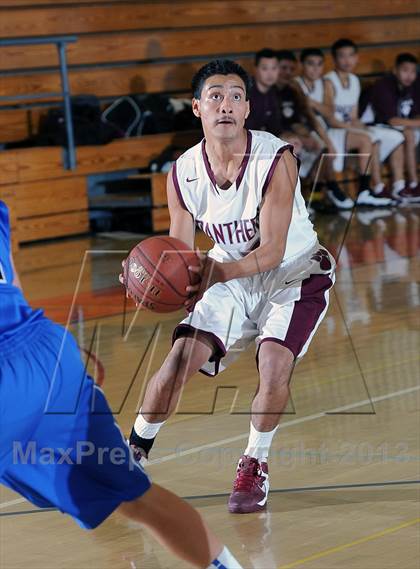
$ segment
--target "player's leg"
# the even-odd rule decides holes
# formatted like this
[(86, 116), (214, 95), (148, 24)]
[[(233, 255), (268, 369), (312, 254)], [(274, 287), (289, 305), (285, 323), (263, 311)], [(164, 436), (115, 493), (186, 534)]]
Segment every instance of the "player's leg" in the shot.
[[(358, 157), (360, 173), (359, 180), (359, 187), (357, 199), (357, 204), (359, 205), (376, 207), (387, 206), (391, 205), (392, 200), (387, 198), (380, 198), (375, 196), (370, 187), (371, 178), (374, 185), (381, 183), (380, 165), (379, 156), (378, 145), (372, 142), (371, 136), (363, 131), (356, 130), (354, 131), (349, 131), (346, 138), (346, 150), (351, 151), (356, 150), (358, 153)], [(369, 168), (373, 174), (367, 174)]]
[(359, 172), (364, 175), (368, 170), (372, 155), (373, 147), (371, 139), (368, 134), (361, 131), (353, 131), (349, 130), (347, 134), (345, 151), (350, 152), (356, 150), (358, 154)]
[(418, 183), (417, 173), (416, 152), (416, 133), (414, 128), (407, 127), (404, 131), (404, 142), (405, 158), (407, 173), (408, 181), (410, 186)]
[(392, 197), (396, 200), (400, 200), (399, 193), (400, 191), (404, 190), (405, 186), (404, 169), (404, 146), (405, 145), (401, 144), (390, 154), (389, 159), (389, 165), (391, 170), (392, 178)]
[(334, 148), (330, 141), (330, 148), (321, 156), (322, 164), (321, 176), (325, 181), (326, 189), (326, 193), (329, 199), (335, 206), (338, 210), (346, 210), (351, 209), (354, 205), (353, 201), (343, 190), (337, 181), (337, 177), (334, 168)]
[[(273, 293), (262, 308), (259, 320), (259, 349), (257, 353), (257, 360), (260, 376), (258, 390), (252, 406), (252, 414), (248, 444), (238, 464), (237, 473), (233, 491), (229, 499), (229, 510), (233, 513), (247, 513), (259, 511), (265, 508), (268, 492), (268, 453), (281, 416), (287, 403), (289, 395), (289, 383), (295, 360), (305, 354), (312, 338), (326, 313), (329, 302), (329, 291), (334, 281), (334, 261), (325, 249), (321, 248), (309, 258), (303, 259), (286, 277), (288, 282), (294, 283), (289, 287), (285, 287), (284, 282), (273, 288)], [(302, 273), (307, 275), (302, 281)]]
[(176, 555), (196, 567), (216, 567), (230, 569), (236, 569), (241, 567), (229, 551), (213, 533), (204, 521), (198, 511), (169, 491), (153, 483), (150, 489), (140, 498), (120, 505), (118, 512), (143, 524), (159, 542)]
[[(392, 186), (393, 194), (396, 190), (404, 188), (403, 161), (403, 148), (404, 136), (399, 130), (383, 125), (375, 125), (367, 127), (373, 142), (378, 146), (378, 175), (380, 178), (380, 168), (382, 163), (389, 158), (389, 162), (393, 181)], [(390, 196), (382, 180), (378, 179), (373, 188), (374, 195), (379, 198), (389, 198)], [(397, 205), (395, 199), (392, 205)]]
[(158, 423), (166, 420), (174, 410), (178, 402), (182, 389), (193, 374), (197, 373), (204, 364), (212, 356), (213, 348), (203, 335), (198, 334), (197, 338), (191, 337), (183, 337), (176, 340), (159, 371), (151, 379), (147, 387), (142, 407), (142, 414), (149, 423)]
[(280, 419), (289, 399), (289, 384), (294, 366), (295, 358), (290, 349), (274, 341), (261, 342), (258, 352), (259, 384), (253, 401), (249, 437), (247, 446), (239, 462), (234, 488), (229, 500), (229, 512), (234, 513), (250, 513), (265, 510), (269, 487), (268, 472), (268, 456), (273, 438), (277, 430)]
[(398, 192), (398, 198), (402, 200), (406, 203), (416, 203), (420, 202), (419, 187), (417, 173), (416, 148), (419, 141), (419, 129), (408, 127), (404, 128), (404, 155), (408, 181), (407, 185), (405, 188)]
[(335, 206), (338, 210), (346, 210), (350, 209), (354, 206), (354, 202), (346, 193), (338, 182), (336, 172), (344, 169), (345, 147), (347, 134), (345, 129), (330, 129), (327, 131), (329, 143), (326, 154), (321, 157), (325, 171), (324, 176), (326, 183), (326, 193), (329, 199)]
[(196, 304), (192, 313), (177, 326), (174, 332), (174, 345), (163, 365), (149, 383), (143, 403), (130, 436), (130, 443), (137, 459), (147, 458), (156, 436), (165, 421), (175, 409), (180, 397), (185, 383), (199, 370), (209, 375), (217, 375), (221, 360), (225, 357), (228, 350), (243, 334), (247, 318), (241, 300), (241, 293), (238, 289), (238, 281), (234, 280), (227, 283), (217, 283), (207, 290), (200, 301)]
[[(60, 327), (50, 323), (15, 354), (10, 357), (0, 359), (0, 386), (2, 418), (2, 430), (14, 431), (15, 441), (20, 443), (19, 448), (5, 454), (0, 469), (0, 481), (40, 507), (56, 507), (62, 512), (71, 515), (83, 528), (94, 529), (118, 509), (144, 523), (147, 528), (178, 556), (198, 568), (207, 567), (213, 560), (217, 560), (216, 567), (240, 568), (239, 564), (207, 527), (198, 514), (187, 504), (169, 492), (157, 487), (153, 488), (144, 470), (134, 461), (103, 393), (86, 374), (77, 346), (71, 336)], [(37, 420), (32, 423), (29, 430), (15, 419), (18, 410), (21, 418), (37, 412)], [(190, 536), (181, 537), (179, 527), (188, 528)]]
[(141, 460), (143, 456), (147, 458), (158, 432), (168, 418), (176, 408), (184, 386), (187, 382), (210, 358), (213, 352), (213, 348), (204, 335), (197, 334), (197, 338), (191, 337), (183, 337), (177, 339), (161, 367), (154, 375), (148, 384), (142, 405), (130, 435), (130, 444), (137, 460)]
[[(289, 384), (294, 365), (294, 355), (289, 349), (274, 341), (261, 342), (258, 353), (259, 384), (251, 408), (252, 413), (251, 422), (257, 432), (264, 433), (272, 432), (277, 426), (288, 401), (289, 395)], [(257, 458), (267, 458), (269, 447), (261, 446), (257, 443), (253, 445), (252, 440), (244, 454), (250, 454), (246, 451), (254, 451), (258, 454)]]

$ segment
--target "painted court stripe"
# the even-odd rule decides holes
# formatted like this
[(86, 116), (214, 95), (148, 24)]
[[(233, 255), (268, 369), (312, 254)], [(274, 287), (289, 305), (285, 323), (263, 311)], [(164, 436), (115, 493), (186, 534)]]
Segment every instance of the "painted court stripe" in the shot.
[[(375, 487), (380, 487), (406, 485), (416, 485), (420, 484), (420, 480), (394, 480), (392, 481), (373, 482), (363, 483), (354, 483), (333, 485), (313, 486), (292, 487), (284, 488), (270, 488), (270, 494), (291, 493), (317, 491), (332, 491), (342, 489), (353, 489)], [(226, 493), (216, 493), (205, 495), (182, 496), (183, 500), (206, 499), (217, 498), (230, 496), (230, 492)]]
[[(327, 413), (335, 413), (352, 409), (373, 402), (384, 401), (399, 396), (408, 394), (420, 390), (420, 385), (396, 391), (385, 395), (373, 397), (371, 400), (364, 400), (311, 415), (306, 416), (279, 424), (279, 429), (284, 429), (290, 426), (307, 422), (325, 417)], [(211, 448), (245, 439), (249, 436), (249, 432), (243, 434), (213, 442), (175, 453), (153, 460), (149, 461), (148, 465), (160, 464), (180, 457), (190, 455)], [(24, 498), (17, 499), (0, 503), (0, 509), (13, 505), (25, 502)]]
[[(284, 429), (288, 427), (322, 418), (330, 414), (350, 410), (364, 405), (386, 400), (399, 396), (408, 394), (420, 390), (420, 385), (400, 390), (387, 394), (356, 402), (348, 405), (342, 406), (292, 420), (280, 423), (279, 429)], [(223, 439), (174, 453), (170, 454), (166, 456), (149, 461), (147, 466), (166, 462), (181, 457), (197, 453), (214, 447), (239, 441), (248, 438), (249, 432), (236, 436)]]
[(279, 566), (279, 569), (292, 569), (301, 565), (307, 562), (316, 560), (334, 553), (340, 552), (351, 547), (365, 543), (414, 525), (420, 523), (420, 518), (416, 518), (403, 523), (369, 535), (359, 539), (334, 547), (324, 550), (310, 556), (305, 557), (288, 564)]
[[(341, 489), (351, 489), (375, 487), (381, 487), (420, 484), (420, 480), (396, 480), (392, 481), (375, 482), (363, 483), (355, 483), (334, 485), (316, 486), (309, 486), (282, 488), (274, 489), (270, 488), (270, 494), (289, 493), (317, 491), (333, 491)], [(55, 511), (59, 510), (56, 508), (42, 508), (44, 509), (22, 510), (0, 513), (0, 517), (3, 517)], [(197, 500), (201, 500), (217, 498), (227, 498), (231, 493), (212, 493), (214, 494), (183, 496), (181, 498), (188, 501)], [(19, 499), (14, 502), (19, 503), (26, 500)]]
[(23, 498), (18, 498), (16, 499), (0, 503), (0, 509), (2, 509), (11, 506), (16, 505), (27, 501)]

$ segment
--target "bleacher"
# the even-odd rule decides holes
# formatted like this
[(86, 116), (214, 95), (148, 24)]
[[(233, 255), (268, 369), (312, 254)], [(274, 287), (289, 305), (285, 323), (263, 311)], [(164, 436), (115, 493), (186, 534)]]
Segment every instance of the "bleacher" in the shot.
[[(263, 47), (301, 49), (309, 45), (327, 49), (337, 37), (351, 37), (360, 47), (358, 73), (368, 79), (391, 69), (396, 53), (409, 50), (418, 56), (420, 52), (418, 31), (420, 20), (417, 0), (356, 0), (350, 4), (328, 0), (269, 0), (153, 1), (149, 2), (97, 0), (93, 3), (82, 0), (3, 0), (0, 4), (0, 38), (26, 38), (63, 34), (77, 35), (78, 41), (67, 47), (71, 95), (94, 94), (104, 102), (131, 93), (163, 93), (187, 96), (192, 75), (203, 63), (216, 56), (228, 56), (239, 61), (248, 71), (252, 71), (254, 52)], [(42, 147), (0, 150), (0, 198), (6, 199), (11, 207), (16, 244), (89, 231), (87, 177), (94, 174), (142, 169), (168, 145), (180, 141), (185, 145), (197, 139), (198, 133), (179, 132), (120, 139), (103, 146), (77, 147), (77, 168), (73, 171), (63, 169), (62, 151), (60, 147)], [(56, 100), (42, 97), (42, 93), (61, 91), (57, 51), (54, 45), (0, 47), (0, 97), (31, 93), (37, 95), (23, 105), (0, 109), (0, 144), (24, 139), (36, 131), (40, 118)], [(169, 220), (164, 189), (164, 175), (152, 174), (150, 178), (152, 229), (158, 232), (167, 229)], [(331, 69), (331, 58), (327, 55), (326, 69)]]

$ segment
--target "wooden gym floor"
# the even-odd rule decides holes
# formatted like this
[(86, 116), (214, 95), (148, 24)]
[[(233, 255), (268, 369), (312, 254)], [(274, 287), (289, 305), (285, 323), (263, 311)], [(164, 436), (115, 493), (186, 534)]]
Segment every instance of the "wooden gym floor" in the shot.
[[(292, 399), (274, 442), (270, 463), (271, 494), (266, 514), (235, 516), (227, 513), (226, 502), (231, 488), (236, 462), (246, 443), (249, 420), (247, 413), (257, 382), (253, 348), (244, 353), (233, 366), (214, 380), (197, 374), (187, 387), (178, 412), (158, 435), (149, 469), (152, 479), (189, 499), (247, 568), (278, 569), (301, 567), (309, 569), (417, 569), (420, 556), (419, 523), (419, 403), (420, 289), (419, 278), (420, 208), (401, 208), (392, 212), (363, 212), (316, 219), (320, 239), (339, 259), (337, 278), (328, 313), (303, 361), (296, 367), (292, 383)], [(139, 237), (114, 235), (25, 247), (16, 258), (26, 294), (35, 306), (44, 306), (47, 314), (65, 324), (70, 314), (70, 327), (83, 347), (94, 351), (100, 363), (88, 367), (102, 385), (125, 433), (130, 431), (144, 386), (169, 349), (172, 330), (183, 314), (160, 316), (141, 311), (133, 321), (134, 311), (129, 304), (124, 325), (131, 328), (126, 342), (122, 340), (124, 296), (117, 282), (120, 260)], [(113, 568), (151, 569), (183, 567), (134, 524), (113, 516), (96, 531), (84, 532), (69, 519), (55, 511), (42, 511), (5, 488), (0, 489), (0, 562), (2, 569)]]

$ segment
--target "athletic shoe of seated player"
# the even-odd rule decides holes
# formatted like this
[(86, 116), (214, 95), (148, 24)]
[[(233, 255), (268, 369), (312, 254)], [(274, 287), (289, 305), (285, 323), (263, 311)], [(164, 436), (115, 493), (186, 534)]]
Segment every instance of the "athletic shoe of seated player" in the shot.
[(356, 204), (359, 206), (374, 207), (388, 207), (392, 206), (393, 199), (377, 197), (371, 190), (366, 189), (359, 193)]
[(345, 210), (352, 209), (354, 203), (352, 199), (346, 195), (344, 191), (340, 187), (336, 181), (332, 180), (332, 181), (327, 182), (327, 195), (330, 201), (334, 204), (337, 209), (341, 210)]
[(373, 193), (377, 198), (381, 198), (390, 199), (391, 201), (391, 205), (395, 206), (396, 205), (401, 201), (401, 198), (395, 197), (394, 196), (394, 190), (386, 186), (384, 185), (386, 184), (380, 183), (382, 184), (378, 184), (378, 186), (373, 189)]
[(250, 513), (259, 512), (265, 510), (267, 502), (269, 488), (268, 463), (246, 455), (242, 455), (238, 463), (236, 475), (232, 492), (229, 499), (228, 508), (230, 513)]
[(416, 203), (420, 203), (420, 185), (418, 184), (414, 186), (414, 185), (408, 185), (398, 192), (393, 192), (393, 196), (401, 202), (401, 205)]
[(359, 177), (359, 192), (356, 201), (356, 206), (375, 207), (388, 207), (392, 205), (392, 200), (388, 198), (377, 197), (374, 192), (371, 188), (371, 176), (367, 174), (361, 174)]

